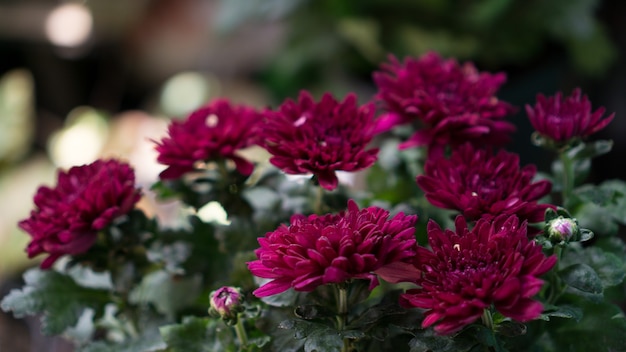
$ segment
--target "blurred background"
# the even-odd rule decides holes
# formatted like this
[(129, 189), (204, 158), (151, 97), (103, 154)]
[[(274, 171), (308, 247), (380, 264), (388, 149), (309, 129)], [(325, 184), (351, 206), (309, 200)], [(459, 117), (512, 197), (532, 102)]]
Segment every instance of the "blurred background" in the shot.
[[(550, 96), (560, 89), (568, 94), (577, 86), (588, 94), (595, 108), (602, 106), (618, 114), (610, 126), (597, 137), (615, 140), (614, 152), (595, 160), (592, 182), (626, 177), (621, 163), (626, 152), (626, 28), (626, 2), (622, 0), (358, 0), (87, 0), (83, 1), (39, 0), (0, 0), (0, 297), (18, 285), (21, 272), (35, 262), (27, 260), (24, 251), (29, 237), (17, 229), (16, 222), (28, 216), (37, 185), (54, 183), (56, 168), (88, 163), (102, 156), (116, 156), (130, 161), (136, 169), (139, 183), (149, 187), (161, 169), (155, 162), (152, 139), (160, 139), (170, 118), (179, 118), (214, 97), (223, 96), (259, 107), (274, 106), (305, 88), (317, 95), (327, 90), (340, 97), (353, 90), (365, 102), (376, 92), (370, 75), (390, 53), (400, 57), (436, 50), (444, 56), (473, 61), (480, 70), (507, 72), (508, 81), (498, 96), (520, 108), (513, 120), (519, 128), (510, 149), (521, 154), (523, 164), (531, 162), (549, 164), (539, 149), (530, 144), (531, 129), (523, 110), (524, 104), (533, 104), (538, 91)], [(17, 321), (0, 311), (0, 351), (64, 351), (70, 348), (59, 340), (37, 336), (37, 320)], [(142, 206), (149, 210), (158, 208), (147, 198)]]

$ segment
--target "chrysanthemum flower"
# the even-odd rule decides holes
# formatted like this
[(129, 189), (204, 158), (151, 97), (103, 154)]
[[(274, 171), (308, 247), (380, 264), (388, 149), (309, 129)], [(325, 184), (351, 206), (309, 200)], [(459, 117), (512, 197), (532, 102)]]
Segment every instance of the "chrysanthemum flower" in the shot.
[(514, 125), (502, 119), (514, 110), (510, 104), (499, 100), (496, 96), (497, 91), (506, 80), (505, 73), (492, 74), (478, 71), (472, 63), (459, 64), (454, 59), (444, 60), (436, 53), (430, 52), (418, 58), (407, 57), (403, 63), (391, 55), (390, 62), (381, 65), (381, 71), (374, 73), (373, 78), (379, 90), (376, 98), (381, 101), (386, 112), (378, 121), (377, 132), (385, 131), (397, 125), (417, 121), (420, 129), (400, 145), (401, 149), (418, 146), (428, 146), (429, 156), (442, 156), (446, 145), (454, 147), (468, 141), (478, 145), (486, 145), (501, 146), (510, 141), (510, 135), (515, 129)]
[(337, 187), (338, 181), (335, 171), (356, 171), (369, 167), (376, 161), (378, 149), (365, 149), (374, 136), (374, 107), (371, 103), (358, 107), (355, 94), (350, 94), (340, 103), (329, 94), (324, 94), (319, 103), (316, 103), (308, 92), (302, 91), (297, 102), (289, 99), (282, 104), (277, 111), (267, 111), (267, 120), (262, 132), (266, 149), (273, 155), (270, 160), (273, 165), (289, 174), (313, 174), (323, 188), (331, 190)]
[(378, 284), (375, 271), (389, 264), (400, 262), (412, 263), (417, 247), (414, 235), (414, 226), (417, 216), (400, 213), (388, 220), (389, 212), (381, 208), (371, 207), (359, 210), (355, 202), (350, 200), (346, 211), (338, 214), (316, 215), (304, 216), (295, 214), (290, 221), (290, 225), (283, 225), (259, 239), (260, 248), (256, 250), (257, 260), (248, 263), (248, 268), (255, 276), (271, 280), (253, 292), (258, 297), (274, 295), (293, 288), (297, 291), (310, 292), (320, 285), (344, 282), (351, 279), (370, 279), (370, 290)]
[(477, 149), (468, 143), (456, 149), (449, 159), (428, 160), (424, 169), (424, 175), (417, 176), (417, 183), (424, 192), (430, 203), (441, 208), (457, 210), (470, 221), (477, 220), (481, 218), (492, 218), (500, 214), (516, 215), (522, 220), (526, 220), (530, 223), (543, 222), (545, 210), (554, 206), (547, 204), (537, 204), (538, 200), (550, 193), (552, 184), (548, 181), (544, 180), (533, 182), (533, 178), (536, 174), (536, 167), (531, 164), (520, 168), (518, 155), (501, 150), (494, 155), (491, 149)]
[(175, 179), (195, 169), (198, 162), (205, 162), (221, 160), (232, 160), (235, 164), (238, 171), (243, 175), (250, 175), (255, 167), (252, 163), (237, 155), (237, 151), (255, 144), (257, 140), (258, 127), (262, 119), (261, 115), (252, 108), (242, 105), (234, 105), (225, 99), (218, 99), (194, 111), (184, 121), (172, 121), (168, 128), (168, 136), (157, 143), (156, 149), (159, 154), (156, 161), (169, 167), (160, 174), (160, 179)]
[(97, 238), (97, 233), (111, 223), (114, 219), (131, 211), (140, 197), (140, 192), (135, 186), (134, 170), (127, 164), (116, 160), (97, 160), (91, 164), (73, 167), (66, 172), (59, 171), (57, 185), (53, 188), (43, 186), (39, 188), (34, 198), (36, 209), (32, 211), (30, 217), (20, 222), (19, 227), (33, 237), (27, 248), (28, 257), (33, 257), (46, 252), (48, 256), (41, 264), (41, 268), (47, 269), (60, 257), (67, 254), (72, 255), (84, 253), (93, 245)]
[(581, 139), (597, 132), (604, 128), (611, 122), (614, 117), (614, 113), (604, 118), (605, 108), (601, 107), (594, 112), (591, 111), (591, 104), (587, 96), (581, 94), (581, 90), (578, 88), (573, 91), (571, 96), (563, 98), (561, 91), (555, 94), (557, 95), (546, 98), (543, 94), (537, 94), (537, 102), (535, 106), (526, 105), (526, 111), (530, 121), (535, 130), (542, 136), (549, 139), (558, 146), (565, 144), (571, 140), (576, 139)]
[(535, 319), (541, 314), (543, 307), (541, 303), (531, 298), (541, 290), (543, 282), (539, 277), (551, 269), (556, 262), (556, 256), (546, 257), (543, 253), (540, 245), (528, 239), (526, 232), (526, 222), (520, 223), (516, 216), (500, 216), (491, 221), (483, 219), (478, 221), (475, 227), (470, 231), (463, 217), (459, 215), (456, 219), (456, 232), (449, 230), (442, 230), (438, 224), (431, 220), (427, 228), (431, 251), (420, 247), (416, 262), (417, 267), (422, 273), (413, 281), (421, 287), (409, 290), (401, 296), (401, 303), (406, 306), (427, 309), (422, 325), (424, 328), (435, 325), (435, 331), (440, 334), (452, 334), (480, 318), (485, 310), (493, 306), (501, 314), (514, 320), (523, 322)]

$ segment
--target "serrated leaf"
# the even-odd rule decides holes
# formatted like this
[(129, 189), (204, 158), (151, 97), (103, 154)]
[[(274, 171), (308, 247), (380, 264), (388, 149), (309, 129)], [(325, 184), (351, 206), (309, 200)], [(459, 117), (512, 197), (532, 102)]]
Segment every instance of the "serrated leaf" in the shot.
[(163, 339), (167, 345), (168, 351), (175, 352), (197, 351), (198, 352), (223, 351), (234, 347), (234, 341), (232, 337), (232, 332), (230, 332), (230, 339), (218, 330), (230, 330), (231, 328), (213, 319), (208, 318), (186, 317), (181, 324), (168, 325), (160, 328), (160, 332)]
[(591, 203), (584, 203), (577, 211), (574, 215), (578, 222), (581, 228), (589, 229), (599, 236), (608, 236), (616, 234), (619, 228), (617, 223), (615, 222), (611, 213), (607, 211), (607, 208)]
[[(615, 254), (596, 246), (591, 247), (572, 247), (565, 255), (561, 261), (565, 264), (585, 264), (592, 268), (596, 273), (604, 289), (620, 284), (626, 277), (626, 264), (624, 260), (623, 252)], [(605, 240), (600, 243), (606, 243)]]
[(21, 290), (17, 289), (11, 291), (0, 303), (0, 307), (5, 311), (12, 311), (17, 318), (21, 317), (43, 313), (42, 322), (42, 333), (49, 335), (60, 334), (68, 328), (74, 326), (86, 308), (93, 308), (97, 316), (102, 313), (104, 305), (110, 300), (109, 291), (98, 289), (88, 288), (80, 286), (70, 277), (55, 271), (44, 271), (37, 269), (31, 269), (24, 273), (25, 286)]
[(84, 346), (81, 348), (77, 349), (77, 352), (151, 352), (162, 351), (166, 346), (159, 334), (158, 325), (164, 323), (159, 319), (148, 322), (143, 327), (142, 333), (134, 338), (129, 338), (118, 343), (100, 341)]
[(624, 263), (620, 258), (613, 254), (596, 247), (591, 247), (584, 250), (586, 254), (584, 258), (585, 262), (595, 270), (599, 277), (604, 288), (614, 286), (620, 284), (626, 276), (626, 272), (624, 270)]
[(603, 288), (601, 279), (593, 268), (586, 264), (574, 264), (560, 271), (559, 275), (564, 282), (568, 285), (567, 291), (572, 293), (594, 301), (600, 301), (603, 296)]
[(334, 332), (321, 330), (317, 330), (310, 334), (305, 340), (304, 348), (305, 352), (326, 352), (341, 351), (343, 346), (343, 339), (336, 331)]
[(545, 320), (550, 320), (550, 317), (554, 317), (570, 319), (575, 319), (573, 320), (578, 321), (582, 318), (583, 314), (582, 310), (578, 307), (570, 305), (562, 305), (556, 306), (544, 307), (544, 312), (541, 317)]
[(137, 304), (144, 304), (149, 303), (154, 304), (157, 311), (171, 318), (173, 318), (180, 309), (189, 305), (196, 299), (200, 292), (201, 286), (201, 279), (198, 275), (190, 277), (177, 277), (163, 270), (159, 270), (145, 276), (139, 286), (132, 290), (129, 296), (129, 302)]
[(410, 352), (429, 352), (433, 351), (442, 352), (463, 352), (471, 350), (476, 343), (474, 339), (467, 339), (461, 335), (455, 336), (455, 338), (448, 336), (438, 335), (431, 329), (424, 330), (419, 330), (415, 332), (415, 337), (409, 342)]
[(579, 322), (573, 321), (565, 321), (565, 324), (559, 325), (557, 331), (551, 331), (551, 337), (559, 351), (583, 352), (592, 351), (624, 351), (624, 346), (626, 346), (626, 320), (621, 309), (617, 306), (606, 302), (602, 302), (598, 304), (584, 300), (579, 306), (583, 310), (584, 316)]
[(582, 143), (582, 142), (575, 147), (571, 149), (567, 152), (569, 157), (573, 160), (579, 160), (590, 159), (607, 153), (611, 151), (613, 144), (612, 140), (597, 140), (597, 141)]

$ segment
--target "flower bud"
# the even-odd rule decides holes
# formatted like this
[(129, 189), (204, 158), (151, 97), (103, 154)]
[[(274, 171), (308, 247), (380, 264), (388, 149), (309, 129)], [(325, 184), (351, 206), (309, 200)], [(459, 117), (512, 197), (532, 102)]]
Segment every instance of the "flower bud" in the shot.
[(571, 240), (575, 240), (579, 231), (578, 225), (576, 220), (571, 218), (565, 218), (561, 216), (554, 219), (549, 222), (547, 231), (549, 239), (553, 243), (569, 242)]
[(239, 288), (227, 286), (225, 286), (213, 291), (210, 295), (210, 306), (209, 313), (213, 315), (217, 315), (227, 322), (236, 323), (238, 313), (244, 309), (243, 305), (244, 297)]

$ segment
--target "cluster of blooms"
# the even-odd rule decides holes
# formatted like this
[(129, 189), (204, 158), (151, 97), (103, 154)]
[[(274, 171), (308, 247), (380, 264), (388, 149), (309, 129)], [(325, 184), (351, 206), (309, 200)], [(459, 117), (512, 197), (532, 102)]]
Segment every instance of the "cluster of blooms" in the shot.
[[(372, 290), (378, 283), (377, 272), (399, 262), (415, 268), (399, 279), (419, 285), (402, 296), (403, 305), (426, 309), (425, 327), (435, 325), (436, 332), (450, 334), (479, 319), (485, 309), (493, 306), (502, 315), (521, 321), (536, 319), (542, 311), (542, 304), (532, 298), (542, 287), (540, 276), (552, 268), (557, 258), (545, 256), (533, 238), (539, 230), (528, 225), (542, 221), (546, 210), (555, 206), (538, 202), (551, 191), (550, 181), (533, 181), (537, 169), (532, 165), (520, 167), (518, 155), (501, 150), (493, 151), (508, 142), (515, 126), (503, 119), (515, 110), (511, 105), (498, 99), (495, 94), (506, 79), (505, 75), (479, 72), (471, 63), (460, 65), (455, 60), (444, 60), (433, 52), (418, 58), (409, 58), (402, 62), (393, 57), (373, 75), (379, 90), (374, 102), (359, 106), (355, 95), (349, 95), (341, 102), (326, 93), (317, 103), (308, 92), (301, 92), (297, 101), (288, 99), (276, 109), (258, 110), (219, 99), (191, 113), (185, 120), (171, 123), (168, 137), (157, 143), (158, 161), (168, 167), (161, 175), (161, 179), (176, 179), (206, 163), (231, 160), (242, 175), (250, 175), (255, 165), (238, 155), (238, 151), (255, 144), (265, 148), (272, 155), (270, 163), (289, 174), (310, 174), (325, 190), (334, 190), (338, 185), (336, 171), (358, 171), (369, 167), (377, 160), (378, 149), (367, 147), (375, 136), (401, 124), (417, 122), (419, 126), (416, 133), (399, 147), (427, 146), (429, 152), (423, 175), (416, 175), (416, 182), (434, 206), (459, 211), (455, 231), (443, 230), (432, 220), (428, 225), (429, 248), (417, 245), (414, 234), (417, 217), (400, 213), (390, 218), (389, 211), (376, 207), (359, 209), (354, 201), (349, 201), (346, 210), (337, 214), (294, 215), (289, 222), (258, 239), (257, 259), (247, 264), (254, 276), (270, 279), (253, 293), (259, 297), (274, 295), (289, 289), (308, 292), (324, 284), (341, 284), (354, 279), (368, 279)], [(67, 173), (60, 173), (56, 188), (41, 187), (35, 198), (37, 209), (19, 225), (33, 237), (28, 249), (29, 257), (46, 252), (49, 256), (41, 265), (48, 269), (60, 255), (85, 253), (94, 242), (98, 232), (118, 217), (130, 211), (139, 198), (132, 171), (126, 163), (110, 160), (70, 169)], [(543, 138), (559, 143), (588, 136), (606, 126), (614, 116), (603, 118), (604, 109), (591, 113), (590, 102), (576, 89), (570, 98), (537, 96), (537, 106), (525, 108), (532, 123)], [(229, 313), (220, 300), (213, 309), (223, 314)], [(384, 112), (376, 118), (376, 103)]]

